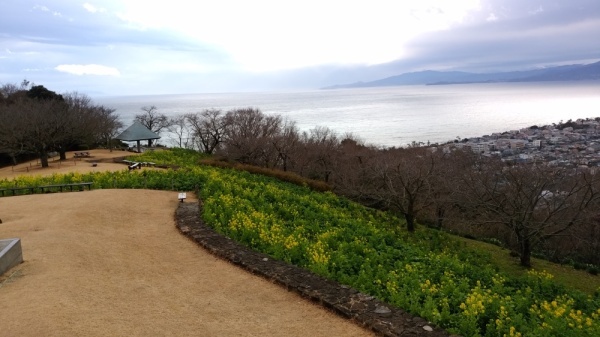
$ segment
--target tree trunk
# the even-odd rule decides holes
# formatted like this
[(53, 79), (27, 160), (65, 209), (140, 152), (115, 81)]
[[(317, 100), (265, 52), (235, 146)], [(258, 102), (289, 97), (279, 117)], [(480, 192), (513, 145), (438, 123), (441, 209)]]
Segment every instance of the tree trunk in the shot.
[(283, 165), (283, 170), (284, 172), (288, 170), (287, 168), (288, 156), (286, 155), (282, 155), (281, 157)]
[(48, 159), (48, 155), (47, 151), (44, 151), (40, 153), (40, 160), (42, 168), (45, 168), (49, 166)]
[(520, 262), (521, 266), (523, 266), (529, 268), (531, 267), (531, 244), (529, 239), (527, 238), (523, 238), (525, 239), (520, 240)]
[(66, 151), (61, 147), (58, 152), (59, 152), (60, 157), (60, 161), (68, 159), (66, 157)]
[(442, 207), (437, 207), (436, 216), (437, 214), (436, 223), (436, 227), (437, 229), (441, 229), (445, 218), (445, 209)]
[(406, 214), (406, 213), (404, 214), (407, 225), (407, 230), (410, 232), (414, 232), (415, 230), (415, 220), (413, 215), (411, 214)]

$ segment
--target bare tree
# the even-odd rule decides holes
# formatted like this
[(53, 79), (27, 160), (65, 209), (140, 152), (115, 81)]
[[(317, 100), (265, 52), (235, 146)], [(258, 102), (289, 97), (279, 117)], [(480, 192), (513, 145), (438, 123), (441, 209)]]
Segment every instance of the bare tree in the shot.
[[(600, 265), (600, 256), (598, 253), (600, 250), (600, 214), (592, 215), (591, 220), (586, 222), (579, 226), (573, 228), (573, 234), (568, 246), (561, 252), (563, 256), (573, 255), (577, 255), (578, 258), (582, 258), (585, 262), (597, 265)], [(563, 248), (557, 243), (553, 243), (558, 247)]]
[(48, 152), (53, 151), (58, 151), (62, 159), (66, 159), (65, 151), (75, 146), (85, 145), (92, 146), (98, 141), (98, 134), (102, 129), (98, 124), (101, 117), (97, 111), (109, 112), (106, 116), (110, 115), (114, 110), (94, 106), (88, 96), (75, 93), (60, 95), (41, 86), (32, 86), (29, 90), (24, 90), (30, 83), (24, 82), (21, 87), (13, 85), (5, 85), (0, 88), (0, 94), (3, 98), (0, 102), (0, 143), (11, 156), (16, 164), (16, 156), (23, 153), (36, 153), (40, 158), (42, 167), (48, 166)]
[(61, 160), (66, 160), (66, 151), (73, 146), (85, 145), (90, 146), (94, 143), (95, 139), (94, 135), (96, 130), (94, 112), (94, 108), (91, 100), (88, 96), (75, 92), (62, 95), (66, 107), (64, 112), (60, 118), (62, 122), (57, 125), (58, 131), (58, 135), (54, 147), (59, 153)]
[(257, 109), (251, 108), (231, 110), (225, 115), (224, 146), (223, 153), (231, 159), (244, 163), (268, 167), (273, 167), (277, 161), (277, 155), (271, 141), (281, 131), (282, 119), (280, 116), (267, 116)]
[(170, 119), (168, 129), (175, 137), (175, 141), (176, 145), (180, 148), (189, 148), (191, 139), (191, 132), (188, 124), (186, 115), (180, 115), (174, 117)]
[(200, 151), (207, 154), (213, 154), (219, 147), (223, 140), (226, 124), (223, 112), (218, 109), (207, 109), (197, 113), (187, 114), (186, 119), (190, 126), (192, 135), (197, 141), (197, 145)]
[(4, 86), (3, 92), (10, 95), (4, 99), (2, 118), (11, 130), (3, 131), (4, 145), (10, 145), (12, 154), (23, 152), (33, 152), (39, 156), (42, 167), (48, 167), (48, 152), (53, 149), (63, 136), (61, 132), (66, 122), (67, 107), (62, 96), (41, 86), (33, 86), (28, 90), (20, 89), (15, 91), (12, 86)]
[(119, 116), (115, 114), (115, 110), (102, 106), (96, 106), (95, 109), (96, 116), (96, 120), (95, 124), (97, 128), (98, 137), (100, 141), (106, 144), (107, 148), (112, 152), (113, 148), (113, 140), (118, 134), (121, 128), (123, 128), (123, 123), (119, 120)]
[(452, 213), (457, 211), (455, 193), (461, 190), (462, 186), (458, 177), (466, 170), (470, 170), (477, 159), (477, 155), (470, 151), (457, 150), (450, 153), (446, 153), (437, 149), (432, 153), (438, 163), (434, 173), (431, 177), (430, 184), (431, 201), (430, 210), (430, 214), (432, 218), (431, 224), (436, 228), (441, 229), (447, 218), (453, 219)]
[(434, 179), (438, 174), (440, 156), (427, 148), (379, 149), (359, 146), (351, 142), (345, 141), (345, 153), (352, 153), (352, 158), (347, 158), (348, 162), (345, 168), (341, 170), (336, 180), (336, 189), (343, 194), (357, 201), (372, 207), (383, 209), (398, 213), (405, 218), (408, 231), (415, 231), (417, 217), (434, 203), (433, 185)]
[(0, 106), (0, 149), (9, 154), (12, 160), (13, 164), (17, 165), (17, 157), (22, 154), (29, 152), (29, 150), (26, 146), (25, 141), (25, 135), (27, 127), (24, 114), (22, 113), (21, 104), (8, 103), (9, 100), (7, 95)]
[(373, 196), (385, 204), (389, 209), (400, 213), (405, 217), (408, 231), (415, 231), (416, 218), (421, 212), (432, 204), (433, 200), (431, 192), (432, 180), (436, 173), (437, 164), (436, 159), (429, 149), (414, 148), (408, 149), (389, 150), (383, 153), (373, 167), (374, 180), (376, 184), (373, 190)]
[(300, 148), (300, 133), (295, 123), (285, 119), (279, 133), (274, 136), (271, 141), (274, 148), (277, 154), (278, 160), (278, 166), (280, 166), (283, 171), (288, 171), (294, 164), (298, 152)]
[(460, 202), (466, 207), (467, 220), (479, 225), (502, 225), (509, 229), (516, 238), (520, 255), (520, 264), (527, 267), (531, 267), (531, 254), (533, 249), (549, 238), (561, 235), (570, 228), (590, 219), (600, 196), (598, 184), (600, 176), (562, 168), (553, 168), (543, 165), (524, 165), (506, 166), (498, 161), (482, 161), (473, 169), (464, 172), (463, 176)]
[(339, 154), (339, 149), (340, 141), (337, 135), (332, 129), (325, 127), (316, 127), (308, 132), (302, 132), (301, 141), (303, 146), (300, 166), (298, 170), (301, 175), (307, 176), (313, 179), (319, 179), (330, 183), (332, 175), (335, 171), (338, 164)]
[(336, 192), (352, 199), (356, 201), (372, 207), (383, 207), (382, 203), (374, 199), (370, 196), (373, 185), (372, 165), (376, 160), (380, 150), (376, 148), (363, 145), (360, 141), (353, 138), (353, 136), (346, 135), (340, 144), (340, 159), (336, 167), (335, 186)]
[(28, 84), (28, 82), (19, 87), (15, 84), (7, 83), (0, 86), (0, 103), (7, 104), (14, 103), (14, 100), (19, 93), (25, 97)]
[(40, 101), (34, 100), (27, 100), (18, 105), (24, 118), (19, 120), (26, 124), (22, 128), (24, 132), (22, 136), (24, 147), (35, 153), (39, 156), (42, 167), (48, 167), (48, 154), (62, 137), (61, 131), (66, 109), (64, 102), (56, 100), (44, 100)]
[[(152, 131), (158, 134), (163, 130), (169, 127), (170, 121), (168, 117), (163, 114), (158, 112), (158, 108), (156, 106), (152, 106), (148, 107), (145, 106), (140, 109), (144, 112), (143, 113), (135, 115), (134, 120), (138, 121), (147, 128)], [(148, 147), (152, 146), (152, 140), (148, 140)]]

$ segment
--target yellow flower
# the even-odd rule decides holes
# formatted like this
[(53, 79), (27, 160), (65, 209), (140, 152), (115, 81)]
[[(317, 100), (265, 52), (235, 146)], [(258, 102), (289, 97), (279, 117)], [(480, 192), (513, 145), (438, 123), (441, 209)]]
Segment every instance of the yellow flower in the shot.
[(515, 327), (513, 326), (511, 326), (509, 330), (509, 336), (512, 337), (520, 337), (523, 335), (519, 332), (517, 332)]

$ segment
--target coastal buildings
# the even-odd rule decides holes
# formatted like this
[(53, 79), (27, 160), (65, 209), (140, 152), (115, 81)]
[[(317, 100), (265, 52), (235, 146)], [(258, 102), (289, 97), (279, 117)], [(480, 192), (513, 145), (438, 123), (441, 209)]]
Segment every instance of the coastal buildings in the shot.
[(504, 162), (546, 162), (551, 165), (577, 167), (595, 169), (600, 166), (600, 118), (594, 119), (583, 119), (539, 127), (535, 126), (519, 130), (515, 130), (468, 139), (458, 140), (444, 144), (440, 146), (444, 152), (449, 152), (455, 149), (468, 149), (483, 156), (500, 156)]

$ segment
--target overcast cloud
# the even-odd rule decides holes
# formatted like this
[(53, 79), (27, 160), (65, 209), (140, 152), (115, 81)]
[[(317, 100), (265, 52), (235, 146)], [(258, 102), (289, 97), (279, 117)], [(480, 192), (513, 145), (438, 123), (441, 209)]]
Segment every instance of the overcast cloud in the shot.
[(392, 0), (348, 1), (327, 0), (281, 1), (259, 0), (252, 1), (232, 0), (201, 2), (178, 0), (156, 2), (136, 0), (123, 1), (3, 0), (0, 6), (0, 83), (18, 83), (25, 79), (60, 92), (76, 90), (91, 95), (117, 95), (270, 90), (310, 88), (362, 80), (366, 81), (423, 69), (476, 71), (521, 70), (558, 64), (589, 63), (600, 60), (600, 1), (596, 0), (479, 0), (447, 1), (443, 0), (398, 1)]

